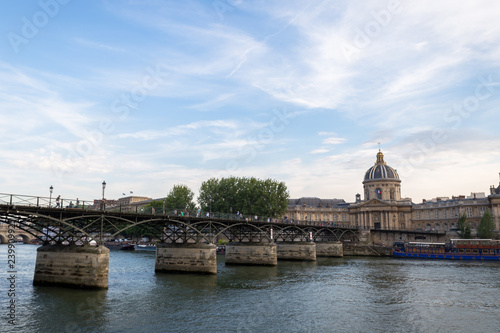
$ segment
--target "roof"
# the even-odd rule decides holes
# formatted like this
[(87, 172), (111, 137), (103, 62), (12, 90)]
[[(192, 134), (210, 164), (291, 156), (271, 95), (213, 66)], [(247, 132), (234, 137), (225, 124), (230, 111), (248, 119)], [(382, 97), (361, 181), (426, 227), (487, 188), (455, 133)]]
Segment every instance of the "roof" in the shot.
[(377, 154), (377, 160), (374, 166), (367, 170), (364, 180), (367, 181), (372, 180), (389, 179), (400, 180), (399, 176), (396, 170), (389, 166), (385, 163), (383, 154), (380, 150)]
[(350, 204), (345, 202), (345, 200), (341, 199), (322, 199), (315, 197), (304, 197), (297, 199), (289, 199), (289, 203), (288, 206), (314, 207), (333, 208), (340, 208), (348, 206)]

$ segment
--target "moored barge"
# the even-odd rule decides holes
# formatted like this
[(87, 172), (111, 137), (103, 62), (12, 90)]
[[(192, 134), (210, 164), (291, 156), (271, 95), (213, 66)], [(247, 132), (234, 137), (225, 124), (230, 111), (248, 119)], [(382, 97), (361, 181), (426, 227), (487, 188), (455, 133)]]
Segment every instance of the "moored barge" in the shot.
[(451, 239), (449, 243), (408, 242), (405, 243), (399, 242), (394, 243), (393, 252), (393, 257), (404, 258), (442, 259), (461, 260), (477, 260), (500, 261), (500, 241), (488, 239)]

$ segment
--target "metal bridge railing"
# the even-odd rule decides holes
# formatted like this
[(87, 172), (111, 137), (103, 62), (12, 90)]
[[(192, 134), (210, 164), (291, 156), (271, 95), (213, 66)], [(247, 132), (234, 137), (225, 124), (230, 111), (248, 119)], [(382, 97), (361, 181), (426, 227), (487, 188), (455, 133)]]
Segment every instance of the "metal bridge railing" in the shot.
[(0, 193), (0, 205), (24, 206), (46, 208), (79, 209), (112, 212), (132, 213), (143, 214), (186, 217), (191, 217), (204, 218), (218, 220), (224, 219), (249, 223), (279, 223), (304, 226), (313, 226), (336, 227), (354, 229), (358, 229), (358, 226), (352, 225), (346, 222), (330, 221), (297, 220), (284, 217), (276, 218), (277, 217), (259, 216), (249, 214), (245, 215), (237, 213), (225, 213), (205, 211), (198, 209), (193, 210), (179, 209), (168, 210), (164, 209), (156, 209), (152, 207), (143, 207), (127, 205), (125, 206), (118, 205), (110, 206), (105, 206), (105, 201), (99, 200), (89, 201), (74, 199), (21, 195)]
[(50, 197), (34, 196), (0, 193), (0, 204), (7, 205), (22, 206), (35, 207), (58, 208), (74, 208), (89, 209), (93, 209), (94, 205), (94, 201), (82, 201), (78, 199), (70, 199), (54, 197)]

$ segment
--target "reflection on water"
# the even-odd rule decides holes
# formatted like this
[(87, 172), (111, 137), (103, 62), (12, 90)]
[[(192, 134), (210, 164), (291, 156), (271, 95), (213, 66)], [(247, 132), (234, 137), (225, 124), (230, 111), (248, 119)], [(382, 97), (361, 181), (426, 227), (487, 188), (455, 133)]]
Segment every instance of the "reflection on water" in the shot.
[[(222, 255), (218, 257), (218, 275), (154, 274), (155, 253), (110, 251), (109, 289), (104, 291), (86, 291), (52, 287), (33, 287), (32, 282), (37, 246), (24, 245), (18, 246), (17, 315), (18, 323), (15, 330), (22, 332), (265, 332), (498, 332), (500, 313), (500, 263), (410, 260), (387, 258), (318, 258), (317, 262), (280, 261), (278, 267), (236, 266), (224, 266)], [(0, 332), (14, 331), (5, 318), (5, 312), (0, 323)], [(2, 245), (0, 252), (6, 254), (7, 247)], [(7, 269), (4, 261), (2, 280)], [(2, 291), (8, 286), (3, 282)], [(5, 301), (1, 308), (6, 309)]]

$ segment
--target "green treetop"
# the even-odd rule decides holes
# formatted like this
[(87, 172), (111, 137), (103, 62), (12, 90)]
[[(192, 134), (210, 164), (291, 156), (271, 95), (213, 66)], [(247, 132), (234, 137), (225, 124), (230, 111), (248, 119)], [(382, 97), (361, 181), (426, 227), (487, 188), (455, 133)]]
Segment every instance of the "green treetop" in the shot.
[(494, 229), (495, 227), (492, 214), (488, 208), (484, 213), (482, 217), (479, 225), (477, 231), (477, 235), (479, 238), (488, 239), (493, 238), (494, 234)]
[(466, 215), (465, 213), (459, 217), (458, 222), (458, 227), (460, 235), (462, 238), (467, 239), (471, 238), (471, 230), (469, 222), (468, 223)]
[(223, 213), (231, 213), (235, 214), (239, 212), (245, 216), (251, 216), (256, 215), (264, 217), (278, 217), (283, 215), (287, 210), (289, 195), (286, 185), (282, 182), (271, 179), (262, 180), (254, 178), (246, 178), (230, 177), (220, 179), (212, 178), (202, 183), (198, 200), (202, 210)]
[(194, 194), (188, 186), (184, 185), (174, 185), (173, 187), (165, 198), (161, 200), (156, 200), (152, 202), (143, 208), (143, 211), (148, 212), (152, 212), (152, 208), (154, 208), (154, 211), (159, 213), (165, 211), (165, 213), (169, 213), (175, 210), (186, 210), (190, 211), (195, 209), (195, 204), (193, 201)]

